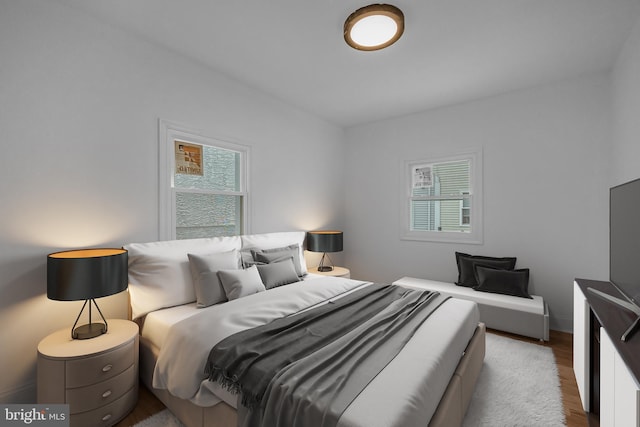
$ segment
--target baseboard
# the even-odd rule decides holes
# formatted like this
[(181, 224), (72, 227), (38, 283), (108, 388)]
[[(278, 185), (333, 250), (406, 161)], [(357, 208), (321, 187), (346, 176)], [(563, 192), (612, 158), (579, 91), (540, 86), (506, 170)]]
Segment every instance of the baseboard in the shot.
[(551, 329), (564, 332), (573, 333), (573, 317), (567, 316), (552, 316), (552, 322)]
[(37, 386), (35, 381), (34, 381), (12, 389), (6, 390), (0, 392), (0, 402), (4, 404), (21, 403), (37, 403)]

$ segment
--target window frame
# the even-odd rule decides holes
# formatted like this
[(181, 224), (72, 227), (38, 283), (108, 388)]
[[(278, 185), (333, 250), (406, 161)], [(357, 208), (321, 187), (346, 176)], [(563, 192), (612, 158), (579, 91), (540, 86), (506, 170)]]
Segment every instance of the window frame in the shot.
[[(401, 209), (401, 239), (405, 240), (452, 243), (483, 244), (483, 214), (482, 179), (483, 175), (482, 168), (482, 148), (464, 150), (454, 154), (429, 157), (416, 160), (403, 160), (402, 170)], [(471, 224), (462, 226), (470, 227), (471, 232), (447, 231), (431, 231), (411, 230), (411, 203), (414, 197), (412, 193), (412, 169), (416, 166), (424, 164), (434, 164), (452, 162), (463, 160), (470, 160), (470, 179), (469, 198), (471, 206)], [(441, 196), (441, 200), (450, 199), (454, 196)], [(462, 215), (462, 199), (460, 203), (461, 207), (460, 211)]]
[[(250, 147), (246, 145), (225, 138), (209, 137), (185, 125), (160, 119), (159, 124), (159, 240), (176, 240), (176, 193), (220, 194), (241, 197), (240, 234), (250, 234), (249, 193), (249, 167)], [(175, 165), (174, 144), (175, 140), (202, 145), (206, 145), (221, 149), (239, 152), (239, 191), (207, 190), (182, 188), (177, 190), (174, 185), (175, 173)]]
[[(469, 212), (468, 216), (471, 217), (471, 206), (465, 206), (465, 200), (470, 200), (466, 198), (465, 198), (461, 200), (460, 201), (459, 222), (459, 226), (462, 227), (470, 227), (472, 223), (466, 223), (464, 222), (465, 214), (465, 210), (468, 210)], [(469, 195), (469, 192), (461, 192), (461, 195), (464, 196)]]

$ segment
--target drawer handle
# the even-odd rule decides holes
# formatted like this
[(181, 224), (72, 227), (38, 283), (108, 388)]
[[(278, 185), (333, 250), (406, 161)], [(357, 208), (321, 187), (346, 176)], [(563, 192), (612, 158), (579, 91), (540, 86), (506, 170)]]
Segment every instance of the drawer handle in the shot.
[(105, 366), (102, 369), (103, 372), (107, 372), (111, 370), (113, 366), (114, 365), (109, 364)]
[(106, 414), (106, 415), (102, 417), (102, 421), (107, 421), (113, 416), (110, 414)]
[(110, 390), (108, 390), (106, 391), (102, 394), (103, 399), (104, 398), (105, 398), (109, 397), (112, 393), (112, 391)]

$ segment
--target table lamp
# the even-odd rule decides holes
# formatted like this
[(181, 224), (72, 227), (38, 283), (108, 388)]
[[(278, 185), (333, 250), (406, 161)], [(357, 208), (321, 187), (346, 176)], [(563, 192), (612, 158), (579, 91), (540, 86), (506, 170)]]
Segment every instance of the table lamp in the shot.
[[(343, 231), (329, 230), (325, 231), (322, 230), (318, 231), (311, 231), (307, 232), (307, 250), (314, 252), (324, 252), (318, 267), (319, 272), (333, 271), (333, 266), (330, 258), (326, 253), (335, 252), (339, 252), (343, 250)], [(325, 258), (329, 259), (329, 265), (325, 265)]]
[[(73, 326), (71, 335), (73, 339), (90, 339), (106, 333), (108, 328), (107, 322), (94, 299), (115, 294), (125, 290), (128, 285), (128, 253), (125, 249), (109, 248), (96, 248), (64, 251), (49, 254), (47, 258), (47, 297), (52, 300), (69, 301), (86, 300)], [(76, 326), (87, 304), (89, 305), (89, 323), (81, 326)], [(104, 323), (92, 323), (92, 304), (96, 307)]]

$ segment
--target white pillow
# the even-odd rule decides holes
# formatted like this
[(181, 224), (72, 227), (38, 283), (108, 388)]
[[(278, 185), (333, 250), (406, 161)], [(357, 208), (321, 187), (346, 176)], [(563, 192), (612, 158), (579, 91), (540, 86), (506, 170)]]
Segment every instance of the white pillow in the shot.
[(135, 319), (147, 313), (161, 308), (174, 306), (189, 303), (195, 301), (196, 297), (187, 254), (203, 254), (239, 250), (241, 246), (241, 240), (239, 236), (163, 241), (144, 243), (135, 243), (124, 245), (124, 249), (128, 250), (129, 268), (129, 289), (131, 298), (132, 318)]
[(256, 293), (265, 291), (266, 290), (256, 266), (255, 265), (243, 270), (218, 270), (218, 275), (226, 294), (226, 296), (229, 301)]
[[(301, 274), (307, 274), (307, 269), (304, 254), (303, 246), (304, 240), (306, 236), (306, 232), (302, 231), (297, 231), (295, 232), (282, 232), (247, 235), (241, 236), (242, 242), (242, 250), (245, 254), (252, 249), (258, 250), (263, 249), (270, 249), (289, 246), (293, 244), (298, 244), (300, 253), (299, 254)], [(249, 252), (249, 259), (251, 256)]]

